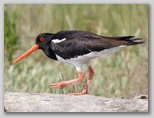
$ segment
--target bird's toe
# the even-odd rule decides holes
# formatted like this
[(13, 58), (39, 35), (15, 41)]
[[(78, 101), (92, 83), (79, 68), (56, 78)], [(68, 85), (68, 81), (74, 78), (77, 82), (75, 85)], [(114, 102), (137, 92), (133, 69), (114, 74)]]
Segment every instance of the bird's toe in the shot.
[(67, 84), (63, 81), (61, 82), (55, 83), (50, 85), (51, 88), (55, 88), (59, 87), (62, 88), (66, 86)]
[(85, 90), (81, 91), (83, 92), (72, 93), (74, 92), (68, 94), (75, 95), (83, 95), (87, 94), (87, 91)]

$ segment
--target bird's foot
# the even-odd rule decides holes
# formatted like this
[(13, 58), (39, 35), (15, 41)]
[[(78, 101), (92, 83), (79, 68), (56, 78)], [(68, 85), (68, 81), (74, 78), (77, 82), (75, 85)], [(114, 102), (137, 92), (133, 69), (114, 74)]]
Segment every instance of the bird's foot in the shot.
[(64, 81), (62, 81), (57, 83), (51, 84), (50, 85), (51, 88), (55, 88), (59, 87), (62, 88), (66, 86), (68, 84)]
[(75, 95), (83, 95), (87, 94), (87, 90), (83, 90), (82, 92), (72, 93), (74, 92), (70, 93), (68, 94)]

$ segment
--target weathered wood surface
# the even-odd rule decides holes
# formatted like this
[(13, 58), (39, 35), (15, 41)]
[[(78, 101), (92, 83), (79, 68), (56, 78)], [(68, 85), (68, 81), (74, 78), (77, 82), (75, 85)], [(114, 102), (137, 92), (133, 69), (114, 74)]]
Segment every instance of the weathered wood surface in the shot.
[(87, 95), (78, 96), (72, 95), (51, 94), (26, 93), (14, 92), (13, 92), (5, 92), (4, 95), (4, 110), (7, 112), (148, 112), (148, 96), (143, 96), (145, 95), (129, 98), (108, 98), (95, 96)]

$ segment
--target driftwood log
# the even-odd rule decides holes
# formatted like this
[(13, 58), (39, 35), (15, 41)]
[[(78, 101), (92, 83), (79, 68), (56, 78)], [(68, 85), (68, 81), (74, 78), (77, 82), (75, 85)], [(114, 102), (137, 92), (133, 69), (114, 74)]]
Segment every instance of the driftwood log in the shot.
[(9, 92), (4, 92), (4, 108), (5, 112), (148, 112), (148, 96), (146, 95), (137, 96), (129, 98), (108, 98), (89, 95), (84, 95), (80, 96), (70, 95), (52, 94), (32, 93)]

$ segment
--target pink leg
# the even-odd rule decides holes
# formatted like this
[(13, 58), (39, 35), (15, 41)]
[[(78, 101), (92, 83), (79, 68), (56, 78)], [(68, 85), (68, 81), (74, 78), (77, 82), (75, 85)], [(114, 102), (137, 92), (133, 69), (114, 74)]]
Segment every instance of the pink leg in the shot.
[(88, 67), (89, 71), (89, 77), (87, 81), (86, 85), (82, 92), (76, 93), (70, 93), (72, 94), (79, 95), (83, 95), (88, 93), (88, 88), (93, 77), (94, 73), (94, 72), (91, 66)]
[(94, 74), (94, 72), (91, 66), (88, 67), (89, 71), (89, 77), (87, 81), (86, 85), (83, 91), (81, 92), (87, 93), (88, 92), (88, 88), (90, 84)]
[(49, 85), (52, 87), (50, 88), (54, 88), (58, 87), (62, 88), (69, 84), (82, 81), (83, 79), (83, 75), (81, 71), (78, 71), (78, 76), (80, 76), (76, 79), (71, 80), (67, 81), (63, 81)]

